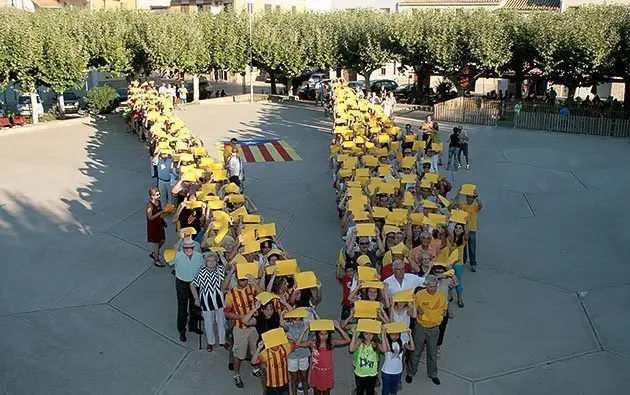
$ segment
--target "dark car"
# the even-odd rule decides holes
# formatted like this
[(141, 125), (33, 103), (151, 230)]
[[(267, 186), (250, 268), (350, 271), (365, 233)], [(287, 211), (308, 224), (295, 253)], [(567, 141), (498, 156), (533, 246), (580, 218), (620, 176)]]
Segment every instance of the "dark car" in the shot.
[(348, 87), (349, 87), (356, 90), (357, 86), (358, 87), (362, 90), (365, 91), (365, 82), (363, 81), (350, 81), (352, 82), (348, 82)]
[(124, 104), (127, 102), (129, 93), (127, 88), (117, 88), (116, 91), (118, 96), (118, 100), (120, 104)]
[(75, 93), (71, 91), (63, 92), (64, 110), (65, 114), (78, 113), (80, 109), (80, 100), (79, 96)]
[(302, 84), (297, 90), (297, 96), (298, 96), (300, 100), (310, 100), (315, 101), (316, 97), (316, 92), (315, 87), (307, 84)]
[(402, 103), (415, 104), (417, 97), (416, 92), (416, 88), (415, 84), (405, 84), (400, 86), (394, 90), (394, 95), (397, 102)]
[(379, 92), (384, 88), (386, 92), (394, 91), (398, 86), (398, 85), (395, 81), (391, 80), (387, 80), (383, 79), (384, 80), (380, 80), (372, 82), (370, 87), (372, 92)]

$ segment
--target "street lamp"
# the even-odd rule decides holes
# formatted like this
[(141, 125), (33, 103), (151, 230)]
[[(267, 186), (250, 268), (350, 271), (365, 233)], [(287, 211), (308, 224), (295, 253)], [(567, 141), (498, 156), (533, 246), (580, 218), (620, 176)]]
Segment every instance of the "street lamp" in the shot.
[(252, 26), (253, 10), (253, 6), (254, 0), (248, 0), (249, 27), (249, 74), (250, 96), (250, 103), (253, 103), (253, 85), (252, 76), (253, 72), (252, 57)]

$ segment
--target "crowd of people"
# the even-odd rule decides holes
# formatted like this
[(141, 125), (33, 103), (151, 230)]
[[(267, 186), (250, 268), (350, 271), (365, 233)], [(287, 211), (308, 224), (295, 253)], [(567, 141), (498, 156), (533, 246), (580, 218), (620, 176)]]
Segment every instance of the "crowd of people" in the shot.
[[(314, 271), (303, 270), (277, 237), (275, 223), (266, 223), (244, 191), (244, 173), (237, 140), (233, 139), (221, 159), (212, 159), (203, 144), (174, 113), (172, 101), (149, 83), (131, 84), (129, 104), (134, 114), (133, 128), (148, 141), (150, 164), (157, 185), (150, 190), (146, 208), (148, 241), (153, 247), (150, 256), (156, 266), (174, 266), (177, 307), (176, 327), (181, 341), (186, 343), (188, 332), (206, 336), (206, 350), (212, 352), (217, 345), (229, 351), (228, 369), (234, 371), (234, 386), (243, 388), (244, 361), (250, 361), (252, 375), (260, 377), (263, 394), (294, 394), (312, 389), (314, 394), (330, 394), (335, 384), (334, 348), (346, 348), (353, 356), (355, 394), (375, 394), (380, 386), (382, 394), (396, 394), (402, 386), (402, 375), (410, 386), (422, 360), (426, 360), (428, 377), (439, 386), (437, 362), (454, 299), (463, 308), (463, 266), (468, 261), (473, 272), (476, 267), (476, 243), (477, 217), (482, 205), (474, 185), (466, 184), (449, 200), (452, 185), (438, 171), (442, 149), (437, 124), (430, 119), (415, 133), (409, 124), (403, 132), (383, 111), (382, 107), (359, 97), (343, 80), (335, 81), (332, 92), (333, 136), (330, 157), (342, 237), (336, 274), (343, 292), (339, 320), (319, 316), (317, 307), (323, 299), (322, 285)], [(174, 224), (178, 238), (173, 248), (162, 250), (165, 240), (167, 223)]]

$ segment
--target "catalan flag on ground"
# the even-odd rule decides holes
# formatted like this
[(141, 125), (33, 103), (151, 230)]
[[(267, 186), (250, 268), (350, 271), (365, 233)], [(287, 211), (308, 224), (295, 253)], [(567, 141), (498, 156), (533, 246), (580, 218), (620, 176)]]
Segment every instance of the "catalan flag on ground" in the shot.
[[(271, 162), (294, 161), (298, 161), (302, 159), (300, 157), (295, 151), (285, 140), (246, 140), (244, 141), (239, 141), (239, 147), (246, 162)], [(226, 147), (230, 145), (229, 142), (219, 142), (217, 147), (220, 157), (222, 157), (225, 151)]]

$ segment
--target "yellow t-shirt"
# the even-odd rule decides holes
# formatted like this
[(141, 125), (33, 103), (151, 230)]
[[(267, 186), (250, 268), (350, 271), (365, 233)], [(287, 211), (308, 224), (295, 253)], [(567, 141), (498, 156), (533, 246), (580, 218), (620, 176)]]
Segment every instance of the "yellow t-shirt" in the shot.
[(468, 204), (468, 203), (464, 201), (459, 204), (461, 210), (465, 211), (469, 214), (468, 219), (468, 231), (477, 231), (477, 219), (479, 211), (479, 205), (475, 200), (472, 204)]
[(424, 313), (423, 315), (418, 315), (417, 322), (425, 328), (432, 328), (439, 325), (442, 321), (443, 317), (443, 313), (447, 310), (446, 296), (441, 292), (437, 291), (432, 295), (428, 293), (426, 289), (416, 293), (416, 304), (423, 309)]

